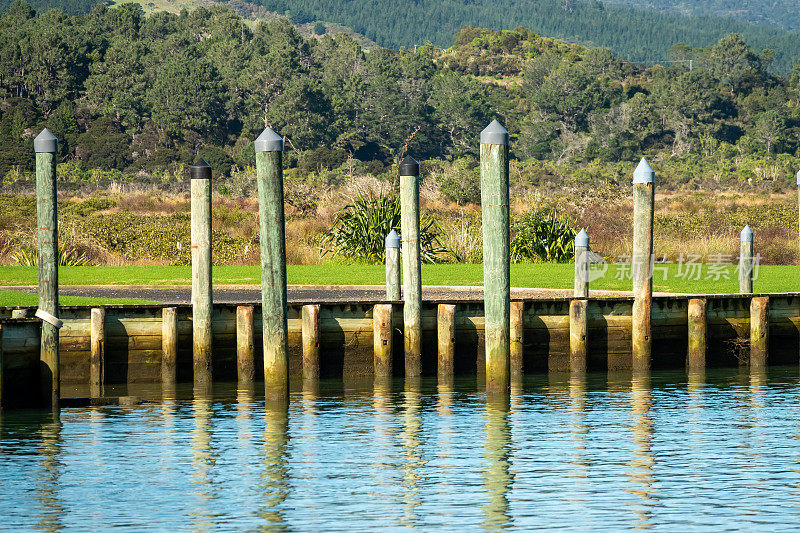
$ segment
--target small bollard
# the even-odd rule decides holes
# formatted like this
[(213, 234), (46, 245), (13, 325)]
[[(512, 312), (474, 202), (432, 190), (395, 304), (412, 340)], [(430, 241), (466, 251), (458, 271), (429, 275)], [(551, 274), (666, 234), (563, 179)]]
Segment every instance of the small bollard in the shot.
[(262, 292), (262, 316), (265, 393), (272, 398), (288, 397), (288, 322), (284, 198), (282, 153), (285, 145), (282, 137), (267, 126), (255, 141), (257, 180), (258, 186)]
[(520, 301), (512, 301), (510, 304), (510, 350), (509, 352), (510, 376), (512, 380), (518, 380), (523, 375), (524, 359), (524, 302)]
[(104, 326), (105, 318), (105, 308), (92, 308), (90, 314), (90, 343), (91, 347), (90, 356), (90, 397), (98, 397), (102, 396), (102, 388), (104, 383), (105, 351), (105, 330)]
[(456, 306), (452, 304), (439, 304), (437, 310), (437, 333), (438, 355), (438, 375), (439, 379), (448, 379), (452, 377), (454, 373), (455, 339), (455, 316)]
[(755, 297), (751, 299), (750, 314), (750, 369), (760, 371), (766, 368), (768, 355), (769, 333), (769, 297)]
[(688, 307), (687, 311), (688, 321), (687, 371), (691, 372), (704, 371), (706, 366), (706, 337), (707, 333), (706, 314), (707, 301), (702, 298), (693, 298), (688, 300)]
[(254, 306), (237, 306), (236, 313), (236, 335), (237, 357), (237, 377), (239, 386), (251, 386), (255, 379), (254, 314)]
[(486, 391), (492, 393), (508, 393), (510, 384), (510, 241), (508, 131), (495, 119), (480, 134), (481, 195), (484, 269), (485, 356), (486, 362)]
[(753, 291), (753, 233), (749, 225), (746, 225), (741, 232), (740, 237), (739, 277), (739, 292), (742, 294), (751, 294)]
[(400, 266), (401, 258), (401, 242), (400, 237), (393, 228), (385, 239), (386, 273), (386, 299), (389, 301), (399, 301), (401, 298), (401, 270)]
[(178, 333), (177, 328), (177, 308), (172, 307), (162, 308), (162, 384), (171, 385), (176, 384), (177, 342)]
[(36, 179), (38, 243), (38, 291), (39, 299), (37, 315), (43, 319), (41, 336), (40, 359), (42, 363), (41, 380), (42, 400), (44, 405), (49, 405), (58, 410), (60, 395), (59, 329), (58, 262), (58, 236), (56, 171), (58, 147), (58, 140), (45, 128), (34, 140), (34, 148), (36, 155)]
[(373, 308), (373, 339), (374, 361), (374, 374), (376, 378), (386, 378), (392, 376), (392, 338), (393, 334), (392, 327), (392, 304), (376, 304)]
[(303, 375), (304, 381), (313, 381), (319, 378), (320, 364), (319, 360), (320, 346), (320, 326), (319, 321), (320, 305), (304, 305), (301, 310), (302, 326)]
[(633, 174), (633, 248), (632, 267), (634, 300), (632, 322), (632, 365), (635, 372), (647, 371), (650, 367), (652, 343), (651, 332), (652, 282), (653, 229), (654, 215), (654, 171), (643, 157)]
[(421, 344), (422, 340), (421, 315), (421, 270), (419, 234), (420, 230), (419, 187), (419, 164), (411, 157), (407, 155), (399, 165), (401, 205), (401, 231), (403, 244), (402, 259), (403, 269), (404, 331), (405, 377), (418, 377), (421, 373)]
[(201, 158), (190, 167), (191, 189), (191, 233), (192, 289), (193, 357), (193, 371), (195, 384), (207, 384), (212, 382), (212, 275), (212, 226), (211, 209), (212, 201), (211, 188), (212, 168)]
[(588, 253), (590, 240), (586, 231), (583, 228), (576, 236), (574, 242), (574, 259), (575, 263), (574, 282), (574, 298), (588, 298), (589, 294), (589, 285), (588, 268), (589, 264), (588, 257)]
[(570, 303), (569, 315), (570, 341), (570, 371), (574, 374), (582, 374), (586, 372), (587, 368), (587, 355), (588, 351), (587, 347), (588, 327), (588, 300), (584, 299), (573, 299)]

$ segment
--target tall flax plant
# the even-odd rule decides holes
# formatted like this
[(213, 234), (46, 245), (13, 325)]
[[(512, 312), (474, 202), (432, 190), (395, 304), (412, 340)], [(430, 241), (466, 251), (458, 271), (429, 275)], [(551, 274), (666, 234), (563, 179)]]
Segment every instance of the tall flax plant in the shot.
[(567, 262), (573, 259), (574, 253), (574, 240), (576, 233), (569, 225), (569, 220), (565, 218), (560, 218), (554, 210), (539, 210), (535, 209), (515, 218), (512, 224), (511, 251), (511, 258), (513, 262), (533, 261), (550, 262)]
[[(363, 194), (359, 192), (350, 204), (337, 214), (332, 228), (324, 235), (322, 247), (323, 255), (330, 255), (352, 261), (371, 263), (382, 263), (385, 259), (385, 237), (393, 229), (400, 235), (401, 208), (398, 196), (387, 195), (375, 196)], [(441, 262), (443, 256), (453, 254), (440, 244), (438, 237), (440, 229), (436, 221), (424, 214), (421, 219), (420, 236), (421, 260), (425, 263)]]

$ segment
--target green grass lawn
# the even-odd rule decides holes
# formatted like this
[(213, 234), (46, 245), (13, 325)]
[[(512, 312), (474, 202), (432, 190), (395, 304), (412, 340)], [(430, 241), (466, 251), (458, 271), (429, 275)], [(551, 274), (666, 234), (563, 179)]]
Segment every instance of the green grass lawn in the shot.
[[(98, 298), (74, 296), (65, 296), (61, 295), (59, 299), (61, 305), (98, 305), (103, 304), (107, 305), (122, 304), (139, 304), (158, 303), (149, 301), (139, 300), (104, 298)], [(31, 306), (38, 305), (38, 295), (34, 293), (23, 293), (14, 291), (0, 290), (0, 307)]]
[[(60, 271), (60, 285), (109, 285), (120, 284), (143, 285), (169, 285), (190, 284), (191, 268), (187, 266), (91, 267), (61, 267)], [(658, 292), (703, 293), (738, 293), (737, 270), (731, 265), (722, 265), (718, 268), (710, 265), (697, 265), (700, 269), (691, 271), (684, 265), (657, 265), (654, 277), (654, 290)], [(385, 271), (383, 265), (357, 265), (326, 264), (322, 265), (288, 265), (287, 270), (288, 284), (337, 285), (379, 285), (385, 282)], [(512, 264), (511, 269), (511, 283), (516, 287), (555, 288), (571, 288), (573, 283), (573, 264)], [(422, 266), (423, 285), (483, 285), (482, 264), (438, 264)], [(786, 266), (764, 265), (759, 268), (753, 285), (756, 292), (800, 292), (800, 266)], [(214, 284), (260, 284), (259, 266), (220, 266), (214, 268)], [(590, 284), (593, 289), (617, 290), (630, 290), (631, 286), (629, 265), (608, 265), (604, 275)], [(0, 267), (0, 285), (35, 285), (37, 281), (37, 267), (5, 267)]]

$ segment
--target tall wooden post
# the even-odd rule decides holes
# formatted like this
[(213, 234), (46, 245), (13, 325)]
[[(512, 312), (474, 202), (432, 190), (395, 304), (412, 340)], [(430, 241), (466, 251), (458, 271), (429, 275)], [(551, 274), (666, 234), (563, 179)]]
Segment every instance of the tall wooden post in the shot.
[(750, 366), (751, 370), (765, 370), (767, 364), (769, 339), (769, 297), (755, 297), (751, 299), (750, 314)]
[(237, 375), (239, 386), (252, 386), (255, 378), (254, 316), (254, 306), (237, 306), (236, 315), (236, 334), (237, 356)]
[(211, 186), (212, 168), (201, 158), (190, 167), (191, 189), (191, 245), (192, 267), (192, 313), (193, 335), (193, 364), (194, 382), (198, 384), (207, 384), (212, 382), (212, 254), (211, 250), (212, 232), (211, 207), (212, 203)]
[[(799, 225), (798, 223), (799, 233), (800, 231), (800, 171), (798, 171), (796, 177), (796, 181), (798, 188), (798, 217)], [(798, 242), (798, 246), (800, 247), (800, 239)]]
[(588, 262), (588, 254), (590, 239), (584, 228), (576, 236), (574, 242), (574, 260), (575, 264), (574, 281), (574, 298), (588, 298), (589, 294)]
[(56, 170), (57, 162), (58, 140), (45, 128), (34, 140), (34, 148), (36, 155), (36, 175), (38, 246), (38, 275), (39, 279), (38, 292), (39, 299), (37, 315), (43, 319), (42, 327), (40, 356), (41, 382), (43, 403), (57, 409), (59, 404), (60, 395), (59, 330), (61, 322), (58, 318), (59, 310), (58, 281), (58, 246)]
[(320, 351), (320, 326), (319, 321), (320, 305), (304, 305), (301, 310), (302, 326), (303, 374), (304, 381), (312, 381), (319, 378), (320, 368), (320, 363), (319, 359)]
[(275, 397), (288, 395), (288, 337), (285, 226), (282, 155), (284, 146), (283, 139), (268, 126), (255, 141), (257, 179), (258, 183), (261, 257), (262, 313), (265, 391), (269, 395)]
[(654, 171), (643, 157), (634, 172), (633, 187), (633, 250), (632, 267), (634, 300), (632, 322), (632, 351), (634, 371), (646, 371), (650, 369), (652, 340), (651, 335), (652, 283), (653, 224), (654, 218)]
[(587, 347), (588, 327), (588, 300), (584, 299), (575, 299), (570, 302), (569, 316), (570, 322), (570, 372), (577, 374), (582, 374), (586, 372), (587, 368), (587, 355), (588, 351)]
[(401, 206), (401, 230), (403, 245), (402, 255), (403, 275), (405, 377), (418, 377), (421, 373), (421, 343), (422, 339), (421, 318), (421, 268), (419, 234), (420, 230), (419, 187), (419, 164), (411, 157), (407, 155), (399, 165)]
[(739, 279), (739, 290), (741, 294), (749, 294), (753, 292), (753, 233), (748, 224), (743, 229), (740, 235)]
[(92, 308), (90, 314), (90, 341), (91, 346), (90, 357), (90, 397), (98, 397), (102, 396), (102, 388), (104, 383), (105, 351), (105, 330), (104, 326), (105, 318), (105, 308)]
[(401, 262), (401, 239), (394, 229), (385, 237), (386, 275), (386, 299), (389, 301), (397, 301), (401, 299), (401, 283), (400, 279), (401, 275), (400, 260)]
[(177, 338), (178, 334), (177, 327), (177, 308), (172, 307), (162, 308), (162, 384), (174, 385), (176, 381), (177, 351)]
[(482, 131), (480, 140), (482, 221), (484, 270), (485, 349), (486, 353), (486, 391), (508, 393), (510, 380), (510, 222), (509, 216), (508, 132), (495, 120)]
[(392, 328), (392, 304), (378, 304), (373, 307), (373, 328), (374, 372), (375, 377), (380, 379), (391, 377), (392, 373), (392, 356), (393, 346), (392, 339), (393, 335)]
[(693, 298), (688, 300), (688, 335), (687, 358), (687, 370), (691, 372), (704, 371), (706, 366), (706, 337), (707, 333), (706, 314), (706, 307), (707, 303), (704, 298)]
[(0, 410), (2, 410), (5, 402), (4, 397), (3, 388), (4, 390), (4, 365), (3, 342), (3, 326), (4, 325), (0, 324)]
[(453, 377), (454, 372), (455, 342), (455, 316), (456, 306), (452, 304), (439, 304), (437, 311), (437, 333), (438, 357), (437, 374), (440, 379)]

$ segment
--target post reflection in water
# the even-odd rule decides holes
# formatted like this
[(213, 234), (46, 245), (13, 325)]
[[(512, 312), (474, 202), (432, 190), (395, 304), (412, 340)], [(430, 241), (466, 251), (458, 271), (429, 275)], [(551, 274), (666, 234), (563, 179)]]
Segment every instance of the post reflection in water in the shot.
[(191, 475), (196, 503), (195, 510), (190, 513), (190, 518), (195, 530), (203, 531), (215, 529), (216, 525), (210, 503), (215, 497), (213, 480), (211, 478), (211, 472), (216, 462), (217, 457), (212, 444), (211, 424), (213, 397), (211, 385), (195, 385), (192, 405), (194, 426), (192, 434), (192, 463), (194, 468)]
[(259, 512), (259, 517), (265, 521), (261, 528), (269, 531), (287, 528), (284, 504), (290, 493), (289, 478), (288, 443), (288, 398), (267, 398), (265, 402), (264, 415), (265, 424), (264, 431), (264, 450), (263, 455), (264, 469), (261, 486), (264, 496), (262, 500), (264, 505)]
[(633, 505), (633, 512), (637, 519), (634, 527), (638, 529), (650, 529), (654, 524), (652, 518), (652, 510), (655, 504), (654, 495), (655, 490), (653, 486), (655, 481), (653, 471), (655, 460), (652, 448), (653, 421), (650, 415), (650, 410), (652, 406), (652, 391), (649, 373), (634, 373), (631, 380), (631, 406), (633, 421), (631, 428), (633, 439), (632, 459), (627, 463), (630, 468), (628, 473), (629, 479), (633, 486), (626, 491), (637, 496), (641, 500)]
[[(688, 413), (689, 435), (690, 443), (697, 444), (705, 438), (705, 434), (707, 429), (707, 425), (704, 420), (703, 409), (703, 396), (705, 384), (705, 369), (688, 371), (687, 378), (687, 388), (688, 398), (687, 405)], [(690, 449), (695, 447), (691, 445)]]
[(237, 415), (236, 413), (238, 439), (240, 448), (244, 449), (248, 449), (252, 447), (254, 434), (253, 433), (252, 409), (254, 401), (255, 389), (253, 383), (243, 382), (239, 382), (237, 388)]
[(509, 406), (508, 399), (500, 396), (491, 395), (487, 397), (484, 428), (485, 434), (485, 467), (483, 475), (488, 501), (483, 507), (484, 515), (483, 528), (489, 530), (505, 529), (511, 525), (509, 513), (509, 505), (508, 494), (510, 490), (513, 478), (510, 472), (510, 429), (508, 419)]
[(586, 373), (577, 373), (571, 375), (569, 379), (569, 393), (570, 403), (569, 408), (571, 433), (573, 437), (573, 450), (571, 463), (574, 467), (574, 476), (583, 487), (588, 476), (588, 470), (589, 464), (585, 455), (588, 430), (586, 410)]
[(40, 427), (41, 447), (41, 470), (39, 474), (40, 478), (37, 489), (37, 500), (41, 507), (40, 517), (38, 523), (38, 529), (46, 531), (58, 531), (62, 529), (61, 519), (66, 513), (66, 509), (59, 496), (61, 474), (64, 466), (59, 458), (63, 443), (61, 435), (62, 425), (58, 412), (54, 410), (53, 414), (48, 414), (49, 420), (43, 420)]
[(403, 513), (400, 522), (412, 525), (419, 516), (417, 512), (418, 507), (422, 504), (419, 485), (420, 479), (420, 472), (424, 465), (422, 458), (422, 453), (420, 435), (421, 426), (420, 403), (420, 378), (405, 378), (403, 409), (403, 430), (399, 436), (402, 443), (405, 455), (403, 477)]

